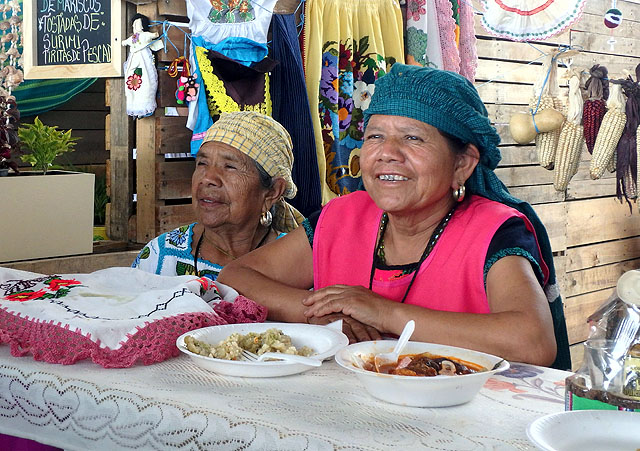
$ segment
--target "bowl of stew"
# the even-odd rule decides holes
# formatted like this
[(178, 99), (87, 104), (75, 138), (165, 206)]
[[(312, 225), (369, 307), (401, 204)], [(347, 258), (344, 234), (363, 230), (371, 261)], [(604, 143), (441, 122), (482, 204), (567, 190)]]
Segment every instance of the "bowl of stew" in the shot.
[(500, 357), (472, 350), (450, 346), (410, 341), (402, 352), (396, 365), (384, 366), (377, 372), (372, 358), (379, 353), (392, 352), (397, 340), (380, 340), (356, 343), (345, 347), (336, 354), (335, 359), (340, 366), (354, 373), (370, 394), (375, 398), (394, 404), (417, 407), (440, 407), (458, 405), (470, 401), (479, 391), (491, 375), (509, 368), (509, 363)]

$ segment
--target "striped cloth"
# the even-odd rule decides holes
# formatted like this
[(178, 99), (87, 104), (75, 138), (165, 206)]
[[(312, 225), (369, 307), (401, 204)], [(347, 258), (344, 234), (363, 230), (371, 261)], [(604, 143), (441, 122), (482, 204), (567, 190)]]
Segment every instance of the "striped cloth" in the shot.
[(92, 85), (98, 78), (87, 78), (85, 79), (62, 79), (40, 80), (26, 80), (17, 87), (13, 89), (12, 93), (16, 98), (16, 102), (22, 116), (34, 116), (53, 109), (69, 100)]

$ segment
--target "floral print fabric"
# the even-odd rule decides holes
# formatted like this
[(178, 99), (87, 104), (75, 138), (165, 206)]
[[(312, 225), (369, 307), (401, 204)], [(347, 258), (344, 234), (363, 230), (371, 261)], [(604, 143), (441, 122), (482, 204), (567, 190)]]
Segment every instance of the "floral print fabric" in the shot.
[(356, 0), (348, 2), (337, 0), (308, 0), (306, 4), (305, 53), (305, 70), (310, 107), (314, 129), (323, 203), (336, 196), (357, 190), (360, 180), (359, 156), (363, 138), (363, 112), (368, 106), (373, 93), (375, 80), (387, 73), (393, 63), (404, 61), (402, 14), (398, 3), (384, 0)]

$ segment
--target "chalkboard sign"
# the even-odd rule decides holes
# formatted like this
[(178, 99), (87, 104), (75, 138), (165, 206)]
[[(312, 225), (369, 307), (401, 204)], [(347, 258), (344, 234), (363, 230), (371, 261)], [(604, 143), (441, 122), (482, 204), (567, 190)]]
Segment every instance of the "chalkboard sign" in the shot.
[(48, 78), (77, 78), (121, 76), (124, 51), (121, 44), (123, 31), (125, 27), (122, 11), (122, 0), (24, 0), (24, 26), (25, 34), (24, 43), (25, 79)]

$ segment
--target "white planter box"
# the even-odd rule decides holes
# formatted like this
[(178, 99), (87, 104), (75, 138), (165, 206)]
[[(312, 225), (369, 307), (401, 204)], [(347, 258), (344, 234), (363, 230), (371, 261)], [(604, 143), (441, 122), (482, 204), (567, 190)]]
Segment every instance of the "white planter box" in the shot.
[(93, 253), (93, 228), (94, 174), (62, 171), (48, 171), (47, 176), (34, 172), (23, 172), (19, 175), (0, 177), (0, 263), (14, 261), (80, 254)]

